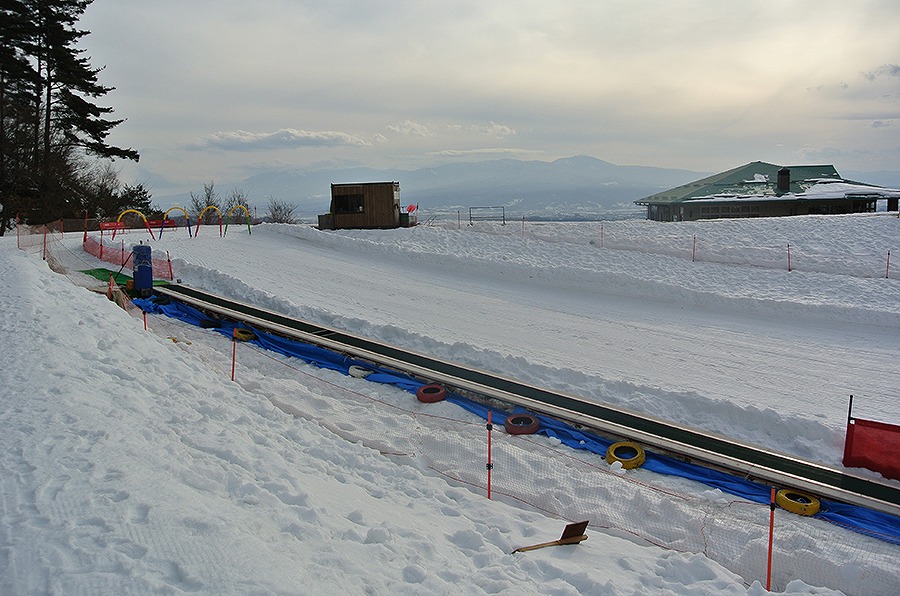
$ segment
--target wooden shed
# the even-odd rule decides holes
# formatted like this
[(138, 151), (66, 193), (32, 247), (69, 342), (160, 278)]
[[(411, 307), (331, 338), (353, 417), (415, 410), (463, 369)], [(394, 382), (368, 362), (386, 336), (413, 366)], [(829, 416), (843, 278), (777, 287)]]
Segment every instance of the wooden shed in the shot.
[(319, 216), (319, 229), (380, 229), (401, 227), (400, 190), (399, 181), (392, 182), (338, 183), (331, 184), (331, 204), (329, 213)]

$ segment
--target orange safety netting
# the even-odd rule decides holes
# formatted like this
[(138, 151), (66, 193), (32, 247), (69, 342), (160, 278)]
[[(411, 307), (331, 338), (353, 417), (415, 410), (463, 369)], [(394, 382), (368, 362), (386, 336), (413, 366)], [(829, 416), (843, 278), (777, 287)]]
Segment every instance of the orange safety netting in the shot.
[[(83, 250), (103, 261), (129, 269), (133, 269), (131, 261), (131, 250), (127, 250), (123, 241), (118, 243), (110, 244), (104, 244), (102, 240), (98, 241), (91, 237), (86, 237), (83, 243)], [(152, 258), (153, 277), (157, 279), (173, 280), (173, 276), (171, 263), (168, 259)]]

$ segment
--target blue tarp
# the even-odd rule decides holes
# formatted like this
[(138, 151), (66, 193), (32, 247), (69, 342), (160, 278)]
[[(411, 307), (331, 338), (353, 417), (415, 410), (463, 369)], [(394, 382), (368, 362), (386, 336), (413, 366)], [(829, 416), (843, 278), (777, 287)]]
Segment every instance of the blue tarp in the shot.
[[(251, 328), (256, 336), (252, 343), (284, 355), (298, 358), (313, 365), (347, 374), (350, 367), (355, 365), (374, 371), (365, 380), (394, 385), (414, 394), (424, 384), (421, 380), (342, 355), (332, 351), (258, 330), (246, 325), (224, 320), (212, 319), (201, 311), (183, 303), (154, 297), (150, 299), (137, 299), (133, 302), (146, 312), (162, 314), (193, 325), (210, 328), (230, 338), (237, 327)], [(690, 479), (753, 502), (766, 504), (770, 502), (771, 486), (751, 481), (734, 475), (663, 455), (648, 452), (643, 467), (653, 472)], [(821, 510), (814, 516), (876, 538), (900, 545), (900, 517), (849, 504), (820, 499)], [(538, 434), (556, 438), (573, 449), (584, 450), (604, 456), (612, 441), (580, 431), (568, 424), (543, 415), (536, 415), (542, 424)], [(487, 420), (488, 408), (482, 404), (449, 392), (446, 399)], [(524, 413), (525, 409), (517, 408), (513, 413), (491, 410), (492, 422), (502, 426), (507, 416), (516, 413)]]

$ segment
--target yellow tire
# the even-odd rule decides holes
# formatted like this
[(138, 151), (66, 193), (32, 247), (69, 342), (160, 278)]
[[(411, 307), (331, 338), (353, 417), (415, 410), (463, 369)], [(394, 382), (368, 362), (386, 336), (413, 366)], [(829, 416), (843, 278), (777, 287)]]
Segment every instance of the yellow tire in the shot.
[(640, 466), (645, 462), (646, 456), (644, 449), (636, 443), (631, 441), (623, 441), (612, 444), (607, 450), (606, 455), (607, 463), (612, 464), (617, 461), (621, 463), (624, 469), (632, 469)]
[(255, 334), (251, 330), (244, 328), (235, 328), (233, 334), (234, 338), (239, 341), (250, 341), (256, 339)]
[(808, 516), (816, 515), (820, 508), (820, 503), (819, 499), (813, 496), (802, 492), (789, 489), (781, 489), (776, 494), (776, 504), (786, 510), (799, 515)]

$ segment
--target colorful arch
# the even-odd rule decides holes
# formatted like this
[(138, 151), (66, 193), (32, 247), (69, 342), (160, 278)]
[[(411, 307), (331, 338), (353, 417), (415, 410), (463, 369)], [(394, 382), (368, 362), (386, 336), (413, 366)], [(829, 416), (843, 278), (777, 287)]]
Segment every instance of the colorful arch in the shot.
[(224, 235), (223, 234), (222, 229), (222, 216), (221, 212), (218, 207), (214, 205), (210, 205), (203, 209), (198, 216), (196, 230), (195, 228), (194, 238), (198, 235), (200, 226), (202, 221), (203, 217), (207, 211), (214, 210), (219, 214), (219, 218), (220, 236)]
[[(116, 222), (120, 224), (122, 217), (129, 213), (134, 213), (140, 216), (144, 223), (146, 228), (150, 234), (152, 239), (156, 239), (155, 235), (150, 227), (147, 219), (144, 214), (137, 210), (133, 209), (127, 209), (119, 214)], [(114, 240), (117, 229), (114, 229), (113, 236)]]
[(246, 216), (246, 221), (248, 229), (248, 234), (252, 234), (251, 223), (251, 217), (247, 208), (243, 205), (235, 205), (229, 212), (227, 216), (224, 231), (224, 235), (227, 235), (227, 231), (230, 220), (232, 214), (235, 210), (240, 209), (244, 211)]
[(160, 239), (163, 234), (163, 228), (165, 227), (165, 223), (168, 218), (169, 213), (174, 210), (181, 211), (184, 215), (186, 219), (186, 226), (189, 233), (189, 237), (192, 237), (191, 227), (190, 220), (189, 216), (185, 209), (178, 206), (175, 206), (168, 209), (164, 214), (160, 231)]

